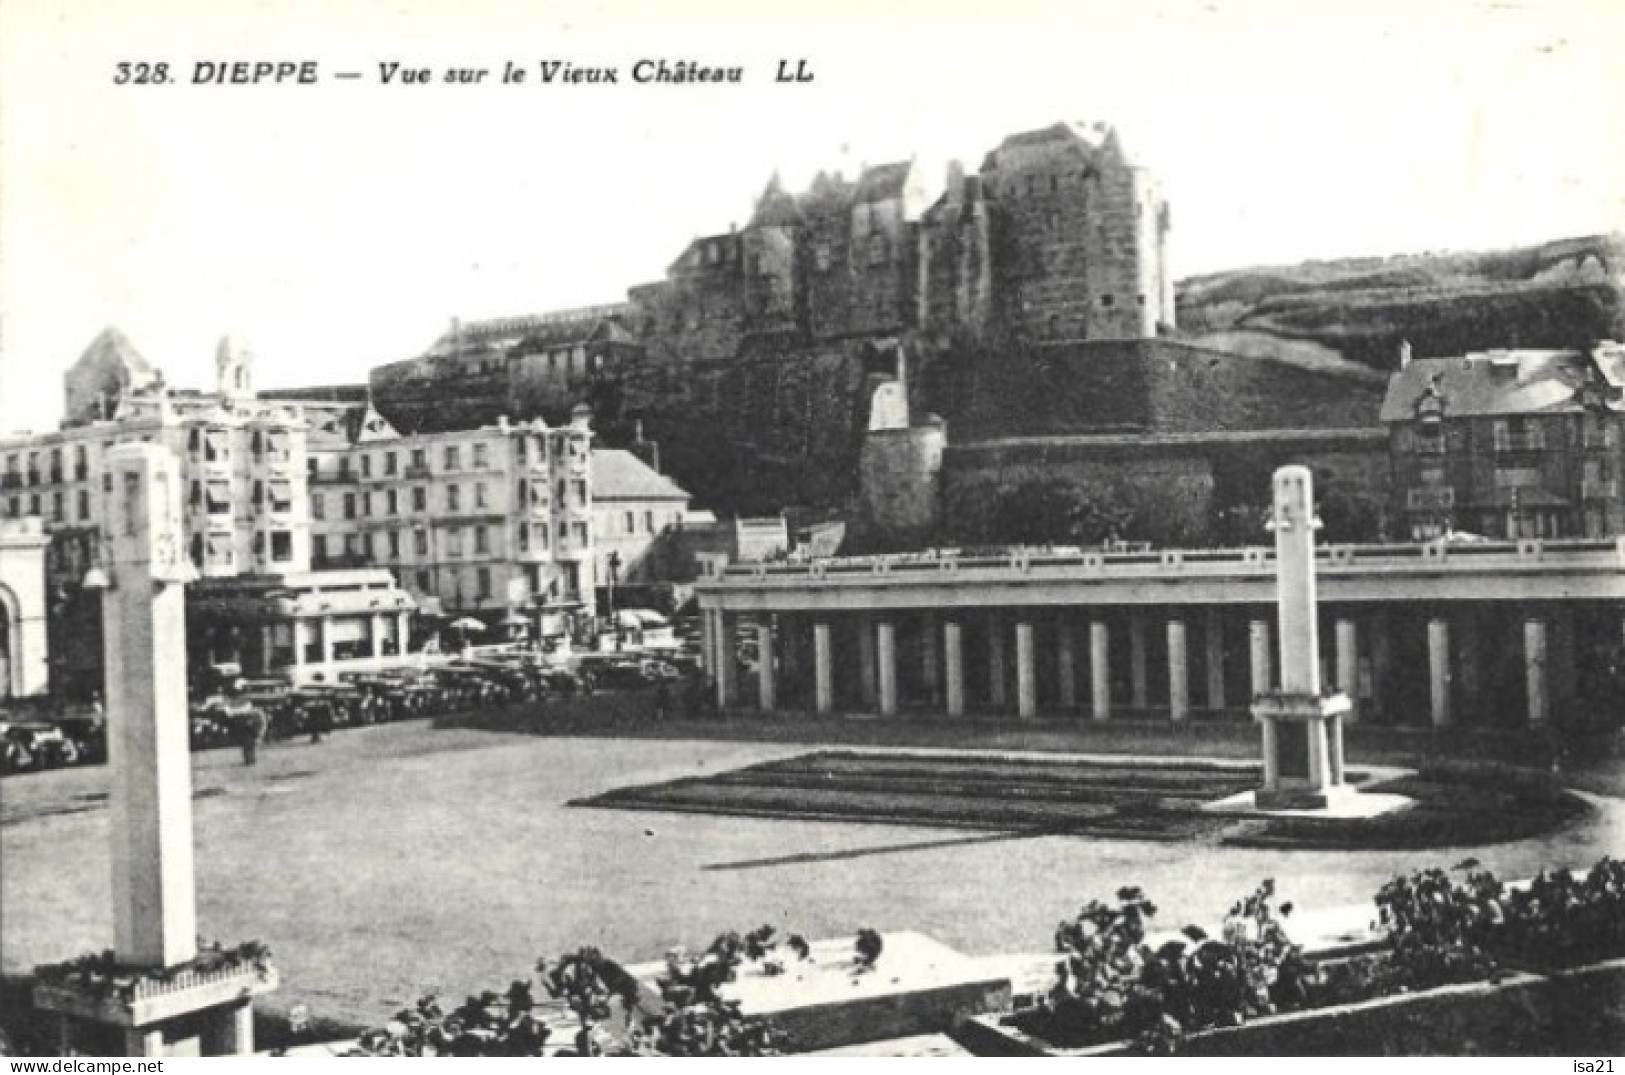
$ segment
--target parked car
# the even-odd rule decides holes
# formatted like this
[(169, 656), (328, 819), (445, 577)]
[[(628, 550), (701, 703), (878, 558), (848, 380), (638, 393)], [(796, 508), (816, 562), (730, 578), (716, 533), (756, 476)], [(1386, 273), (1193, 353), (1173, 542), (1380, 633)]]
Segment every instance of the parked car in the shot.
[(73, 764), (79, 760), (79, 750), (58, 726), (45, 721), (0, 721), (0, 772), (23, 772)]

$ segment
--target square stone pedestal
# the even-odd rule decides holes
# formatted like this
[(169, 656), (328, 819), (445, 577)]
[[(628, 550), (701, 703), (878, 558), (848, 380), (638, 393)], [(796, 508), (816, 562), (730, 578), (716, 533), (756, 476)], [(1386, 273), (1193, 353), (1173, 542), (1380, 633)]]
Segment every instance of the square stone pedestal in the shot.
[(37, 1011), (54, 1013), (59, 1019), (61, 1056), (78, 1052), (101, 1056), (116, 1048), (114, 1055), (131, 1057), (252, 1055), (253, 1051), (253, 998), (277, 988), (277, 972), (248, 966), (236, 966), (215, 971), (183, 970), (166, 979), (155, 976), (136, 980), (133, 990), (110, 989), (107, 983), (70, 980), (41, 981), (34, 986), (33, 1001)]
[[(781, 948), (783, 974), (766, 975), (759, 965), (747, 963), (738, 968), (738, 977), (721, 990), (725, 999), (737, 1001), (743, 1014), (767, 1018), (786, 1035), (788, 1050), (796, 1053), (948, 1031), (962, 1018), (1007, 1009), (1011, 1001), (1010, 979), (918, 932), (884, 933), (884, 948), (873, 969), (860, 972), (853, 963), (853, 938), (812, 942), (810, 961), (799, 961)], [(663, 967), (630, 968), (639, 979), (652, 980), (663, 972)]]
[(1344, 781), (1342, 718), (1352, 710), (1350, 700), (1342, 693), (1325, 696), (1275, 692), (1257, 698), (1251, 712), (1261, 726), (1263, 744), (1264, 786), (1255, 793), (1255, 807), (1264, 810), (1312, 810), (1329, 808), (1337, 799), (1356, 793)]

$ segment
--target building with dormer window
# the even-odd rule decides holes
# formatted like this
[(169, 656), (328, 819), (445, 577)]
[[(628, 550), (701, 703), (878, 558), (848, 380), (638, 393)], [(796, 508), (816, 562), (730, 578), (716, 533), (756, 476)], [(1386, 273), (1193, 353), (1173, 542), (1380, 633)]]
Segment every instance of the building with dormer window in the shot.
[(1380, 418), (1389, 431), (1395, 518), (1404, 520), (1402, 536), (1424, 541), (1459, 531), (1503, 539), (1604, 538), (1625, 534), (1625, 501), (1620, 497), (1625, 460), (1625, 346), (1606, 341), (1584, 350), (1501, 350), (1447, 358), (1408, 360), (1390, 380)]

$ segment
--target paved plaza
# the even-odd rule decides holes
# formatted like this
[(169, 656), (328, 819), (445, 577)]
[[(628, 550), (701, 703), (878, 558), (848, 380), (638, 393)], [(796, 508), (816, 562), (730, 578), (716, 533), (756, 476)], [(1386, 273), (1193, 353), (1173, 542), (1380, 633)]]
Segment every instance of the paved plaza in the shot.
[[(454, 997), (528, 974), (536, 957), (591, 943), (627, 961), (650, 960), (677, 943), (702, 946), (720, 931), (768, 923), (814, 937), (845, 936), (862, 927), (920, 930), (972, 955), (1047, 949), (1056, 922), (1126, 883), (1143, 886), (1160, 907), (1159, 925), (1213, 921), (1264, 877), (1275, 877), (1283, 896), (1307, 908), (1363, 902), (1393, 873), (1473, 856), (1503, 877), (1526, 876), (1547, 865), (1583, 866), (1625, 845), (1625, 803), (1617, 794), (1593, 796), (1594, 815), (1542, 838), (1490, 847), (1411, 852), (1278, 852), (867, 824), (788, 821), (570, 808), (564, 802), (614, 789), (788, 757), (816, 747), (816, 742), (524, 735), (411, 722), (346, 732), (317, 747), (300, 740), (272, 745), (250, 769), (230, 750), (198, 754), (194, 762), (199, 930), (206, 939), (262, 939), (273, 949), (285, 984), (266, 1006), (276, 1012), (304, 1002), (317, 1017), (373, 1024), (426, 990)], [(8, 779), (0, 789), (0, 945), (7, 974), (110, 945), (111, 936), (105, 771), (98, 766)], [(1095, 749), (1081, 734), (1076, 750)]]

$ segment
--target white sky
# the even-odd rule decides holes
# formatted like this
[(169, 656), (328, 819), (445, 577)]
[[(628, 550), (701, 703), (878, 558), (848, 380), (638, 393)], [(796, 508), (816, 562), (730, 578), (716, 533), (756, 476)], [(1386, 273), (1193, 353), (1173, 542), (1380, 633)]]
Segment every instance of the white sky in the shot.
[[(1176, 273), (1306, 258), (1518, 244), (1625, 227), (1625, 3), (1395, 0), (977, 0), (771, 3), (766, 0), (458, 0), (2, 0), (0, 17), (0, 428), (49, 428), (60, 414), (60, 374), (106, 324), (117, 324), (177, 385), (209, 385), (216, 340), (232, 330), (259, 354), (262, 386), (358, 381), (371, 365), (419, 353), (455, 315), (473, 319), (621, 299), (627, 286), (657, 278), (691, 237), (745, 222), (754, 196), (775, 168), (796, 188), (818, 170), (916, 156), (933, 165), (957, 155), (972, 169), (1002, 135), (1063, 119), (1110, 120), (1162, 178), (1173, 206)], [(113, 86), (115, 62), (165, 59), (186, 79), (195, 60), (317, 59), (325, 70), (364, 70), (369, 81), (303, 87)], [(644, 56), (746, 66), (745, 87), (540, 86), (536, 63), (549, 58), (626, 67)], [(377, 86), (378, 63), (499, 67), (510, 58), (532, 69), (525, 86)], [(806, 57), (817, 76), (811, 85), (773, 86), (776, 61)]]

